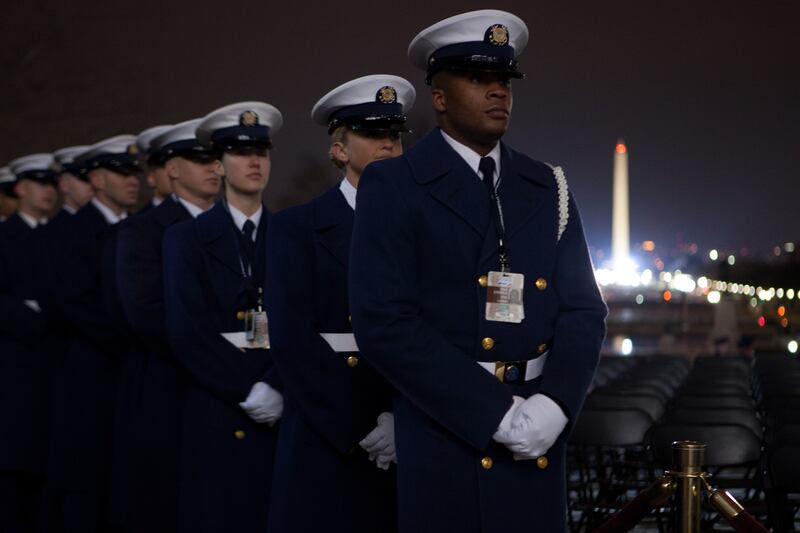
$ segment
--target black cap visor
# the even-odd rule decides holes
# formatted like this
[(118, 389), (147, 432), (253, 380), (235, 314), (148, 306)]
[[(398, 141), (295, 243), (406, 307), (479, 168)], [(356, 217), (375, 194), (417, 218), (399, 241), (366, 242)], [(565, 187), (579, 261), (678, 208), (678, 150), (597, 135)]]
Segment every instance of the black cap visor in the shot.
[(513, 59), (487, 55), (470, 55), (468, 56), (458, 56), (439, 58), (431, 61), (429, 65), (426, 79), (426, 83), (430, 84), (431, 80), (435, 74), (444, 70), (458, 71), (479, 72), (494, 72), (506, 74), (509, 78), (522, 79), (526, 76), (518, 70), (518, 62)]

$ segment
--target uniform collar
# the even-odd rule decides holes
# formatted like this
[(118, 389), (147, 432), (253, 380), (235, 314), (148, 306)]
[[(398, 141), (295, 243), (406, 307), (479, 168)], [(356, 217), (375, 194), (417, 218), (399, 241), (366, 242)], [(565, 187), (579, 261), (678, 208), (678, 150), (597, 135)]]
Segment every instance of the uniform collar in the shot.
[(37, 226), (46, 224), (48, 218), (44, 217), (38, 220), (35, 218), (21, 211), (18, 211), (20, 218), (32, 229), (36, 228)]
[(192, 217), (196, 218), (205, 211), (201, 208), (173, 193), (173, 198), (182, 204)]
[(98, 209), (108, 224), (112, 225), (117, 223), (127, 218), (127, 212), (123, 211), (121, 215), (118, 215), (112, 211), (109, 207), (104, 204), (95, 197), (91, 199), (91, 203)]
[[(482, 180), (482, 176), (479, 172), (479, 166), (482, 156), (467, 146), (457, 141), (440, 129), (441, 135), (448, 144), (475, 172)], [(486, 157), (491, 157), (495, 163), (495, 170), (493, 178), (493, 182), (496, 186), (501, 169), (501, 157), (500, 142), (498, 141), (492, 150), (488, 153)]]
[[(229, 209), (235, 225), (239, 231), (242, 231), (245, 223), (248, 219), (246, 215), (232, 205), (228, 204)], [(255, 241), (259, 224), (263, 211), (263, 206), (260, 206), (258, 210), (251, 216), (249, 218), (254, 224), (255, 226), (252, 237)]]
[(356, 206), (356, 201), (357, 189), (352, 185), (348, 179), (344, 178), (340, 183), (339, 188), (347, 203), (351, 209), (355, 210)]
[(160, 198), (154, 196), (151, 200), (151, 204), (153, 207), (157, 207), (162, 203), (164, 199)]
[(62, 207), (62, 209), (68, 213), (69, 215), (73, 215), (76, 214), (77, 210), (69, 205), (65, 204)]

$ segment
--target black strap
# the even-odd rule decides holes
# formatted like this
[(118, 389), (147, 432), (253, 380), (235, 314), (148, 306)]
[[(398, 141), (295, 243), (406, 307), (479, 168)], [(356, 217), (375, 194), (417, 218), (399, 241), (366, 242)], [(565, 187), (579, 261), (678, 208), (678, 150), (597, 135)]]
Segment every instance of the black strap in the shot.
[(499, 254), (501, 271), (506, 272), (510, 270), (510, 265), (509, 252), (505, 242), (505, 228), (501, 202), (494, 184), (494, 174), (496, 166), (494, 159), (490, 157), (481, 157), (479, 164), (479, 170), (482, 175), (482, 180), (487, 190), (490, 199), (492, 215), (495, 227), (498, 235), (499, 247)]

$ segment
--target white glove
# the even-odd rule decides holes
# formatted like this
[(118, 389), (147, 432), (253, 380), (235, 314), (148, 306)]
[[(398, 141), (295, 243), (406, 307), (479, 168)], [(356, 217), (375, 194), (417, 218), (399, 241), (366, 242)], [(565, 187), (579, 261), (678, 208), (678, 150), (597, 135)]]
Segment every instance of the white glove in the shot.
[(391, 462), (397, 463), (394, 430), (394, 421), (393, 414), (389, 412), (382, 412), (377, 419), (377, 425), (359, 444), (369, 455), (369, 460), (376, 460), (376, 466), (384, 470), (388, 470)]
[(257, 382), (253, 386), (248, 396), (245, 401), (239, 403), (240, 407), (257, 423), (266, 423), (271, 427), (281, 418), (283, 407), (283, 401), (282, 394), (264, 382)]
[(545, 454), (554, 443), (568, 423), (568, 419), (558, 404), (544, 394), (535, 394), (522, 402), (518, 402), (519, 397), (514, 397), (514, 403), (504, 417), (493, 438), (504, 445), (513, 452), (515, 460), (534, 459)]
[(37, 300), (27, 299), (29, 300), (24, 300), (23, 304), (33, 311), (37, 313), (41, 313), (41, 309), (39, 305)]

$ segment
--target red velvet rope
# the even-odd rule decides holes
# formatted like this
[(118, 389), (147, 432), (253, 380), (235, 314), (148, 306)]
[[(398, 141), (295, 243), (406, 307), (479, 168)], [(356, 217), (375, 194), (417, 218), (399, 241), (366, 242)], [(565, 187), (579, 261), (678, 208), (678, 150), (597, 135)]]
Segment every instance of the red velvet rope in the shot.
[(643, 518), (650, 512), (653, 506), (648, 497), (648, 491), (643, 491), (637, 495), (634, 499), (600, 526), (591, 533), (622, 533), (630, 530)]
[(768, 530), (751, 515), (745, 511), (742, 511), (736, 516), (728, 521), (737, 533), (768, 533)]

